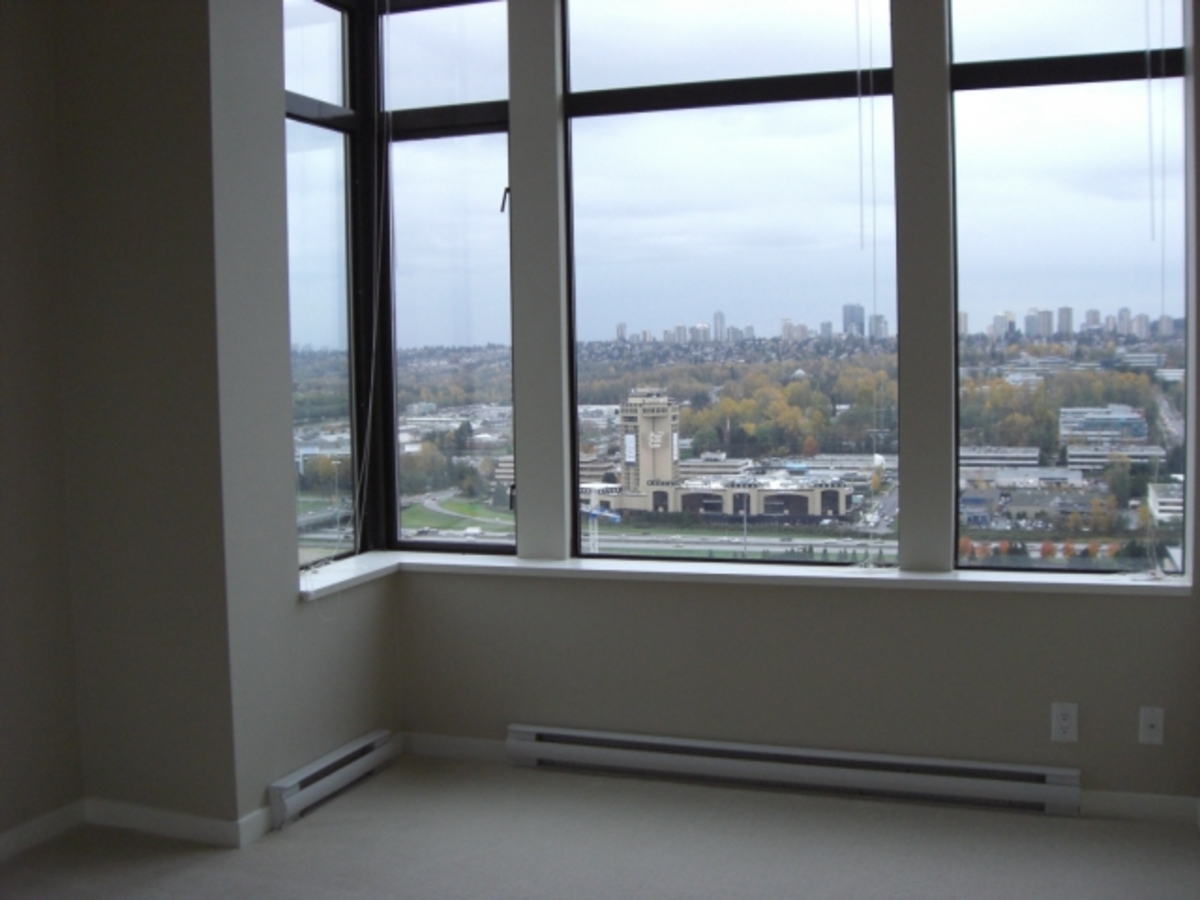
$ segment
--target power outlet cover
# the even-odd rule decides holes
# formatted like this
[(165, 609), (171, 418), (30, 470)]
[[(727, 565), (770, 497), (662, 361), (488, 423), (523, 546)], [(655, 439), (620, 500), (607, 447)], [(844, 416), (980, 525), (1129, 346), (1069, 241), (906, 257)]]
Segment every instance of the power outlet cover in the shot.
[(1163, 744), (1164, 734), (1164, 708), (1152, 707), (1141, 707), (1139, 715), (1139, 742), (1143, 744), (1159, 745)]
[(1051, 741), (1056, 742), (1062, 742), (1073, 743), (1078, 742), (1078, 704), (1071, 702), (1054, 702), (1051, 706)]

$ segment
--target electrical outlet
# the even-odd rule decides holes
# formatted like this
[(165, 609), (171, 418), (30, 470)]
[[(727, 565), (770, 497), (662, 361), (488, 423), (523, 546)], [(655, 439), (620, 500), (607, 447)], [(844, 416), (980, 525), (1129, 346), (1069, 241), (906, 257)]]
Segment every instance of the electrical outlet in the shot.
[(1056, 742), (1078, 742), (1078, 704), (1067, 702), (1054, 702), (1051, 706), (1051, 741)]
[(1152, 707), (1141, 707), (1139, 717), (1139, 742), (1143, 744), (1161, 745), (1163, 741), (1164, 721), (1164, 708)]

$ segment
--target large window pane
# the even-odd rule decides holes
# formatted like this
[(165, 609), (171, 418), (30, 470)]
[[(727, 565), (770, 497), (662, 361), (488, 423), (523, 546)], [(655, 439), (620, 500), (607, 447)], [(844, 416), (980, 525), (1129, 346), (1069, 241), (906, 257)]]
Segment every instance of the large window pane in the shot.
[(1182, 0), (1001, 0), (952, 0), (953, 55), (957, 62), (1113, 52), (1180, 46), (1182, 42)]
[(895, 260), (890, 100), (862, 104), (852, 99), (581, 119), (572, 124), (579, 469), (582, 541), (584, 553), (842, 563), (894, 561), (897, 491)]
[(355, 484), (351, 432), (347, 314), (348, 302), (346, 139), (341, 134), (289, 120), (286, 125), (287, 155), (289, 282), (294, 406), (294, 439), (297, 482), (297, 521), (301, 565), (355, 549)]
[(460, 6), (394, 14), (386, 17), (384, 27), (384, 77), (385, 109), (404, 109), (506, 99), (507, 95), (507, 37), (506, 4), (502, 2), (483, 2)]
[(960, 332), (960, 565), (991, 567), (1111, 571), (1155, 569), (1182, 572), (1185, 323), (1182, 85), (1178, 79), (1152, 83), (1118, 83), (963, 92), (955, 96)]
[(500, 210), (507, 183), (507, 136), (501, 134), (401, 143), (392, 147), (394, 262), (401, 539), (408, 541), (458, 542), (478, 546), (501, 546), (514, 544), (514, 514), (509, 510), (508, 489), (513, 484), (511, 346), (508, 253), (508, 217)]
[(345, 60), (344, 14), (313, 0), (284, 0), (285, 44), (285, 85), (287, 90), (329, 103), (342, 106), (346, 105), (344, 84)]
[(718, 0), (570, 0), (568, 11), (571, 88), (575, 91), (827, 71), (841, 71), (890, 66), (890, 4), (885, 0), (744, 0), (734, 3)]

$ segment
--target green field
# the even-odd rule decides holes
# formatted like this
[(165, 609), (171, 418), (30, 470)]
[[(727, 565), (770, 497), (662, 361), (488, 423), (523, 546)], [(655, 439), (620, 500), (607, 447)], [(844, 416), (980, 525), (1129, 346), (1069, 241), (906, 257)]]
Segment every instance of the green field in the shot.
[(473, 524), (493, 530), (501, 529), (510, 530), (515, 526), (515, 518), (512, 512), (500, 509), (496, 509), (488, 504), (471, 501), (460, 498), (453, 498), (439, 503), (442, 508), (465, 517), (484, 520)]
[(401, 510), (401, 526), (406, 529), (415, 528), (460, 529), (468, 524), (461, 518), (436, 512), (419, 505), (414, 505)]

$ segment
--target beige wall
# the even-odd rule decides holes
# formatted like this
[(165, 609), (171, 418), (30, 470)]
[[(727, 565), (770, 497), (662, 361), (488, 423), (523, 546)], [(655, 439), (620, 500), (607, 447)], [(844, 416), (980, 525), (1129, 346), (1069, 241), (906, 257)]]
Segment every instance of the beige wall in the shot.
[[(1200, 618), (1194, 600), (981, 593), (764, 588), (572, 579), (414, 575), (401, 577), (399, 632), (404, 727), (410, 731), (502, 740), (507, 723), (523, 722), (810, 747), (1079, 766), (1087, 789), (1190, 795), (1200, 794), (1200, 656), (1197, 652)], [(1057, 699), (1080, 703), (1080, 743), (1069, 745), (1049, 742), (1049, 704)], [(1166, 707), (1165, 746), (1142, 746), (1135, 741), (1139, 705)]]
[(367, 730), (396, 724), (393, 606), (385, 583), (366, 586), (317, 606), (297, 601), (287, 308), (281, 11), (278, 0), (75, 0), (59, 5), (0, 0), (0, 84), (14, 87), (0, 134), (0, 270), (5, 280), (0, 312), (0, 389), (5, 417), (0, 456), (6, 476), (0, 591), (0, 770), (18, 775), (0, 780), (0, 831), (86, 795), (230, 822), (264, 805), (266, 783)]
[(60, 177), (63, 188), (63, 322), (68, 372), (64, 372), (68, 507), (74, 533), (69, 554), (76, 628), (85, 789), (92, 796), (217, 818), (232, 818), (235, 810), (227, 626), (224, 604), (223, 537), (214, 289), (212, 176), (206, 7), (202, 2), (79, 1), (65, 4), (60, 31), (58, 123), (64, 138)]
[(50, 4), (0, 2), (0, 86), (4, 99), (3, 124), (0, 128), (0, 703), (0, 827), (0, 831), (66, 804), (80, 796), (79, 747), (72, 660), (72, 633), (63, 547), (70, 520), (64, 516), (62, 481), (63, 453), (57, 382), (60, 358), (56, 343), (59, 309), (56, 290), (54, 150), (57, 136), (49, 111), (54, 105), (54, 63)]

